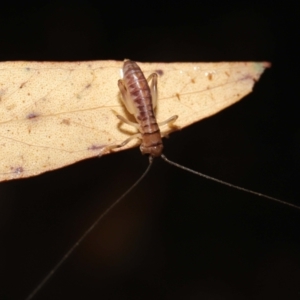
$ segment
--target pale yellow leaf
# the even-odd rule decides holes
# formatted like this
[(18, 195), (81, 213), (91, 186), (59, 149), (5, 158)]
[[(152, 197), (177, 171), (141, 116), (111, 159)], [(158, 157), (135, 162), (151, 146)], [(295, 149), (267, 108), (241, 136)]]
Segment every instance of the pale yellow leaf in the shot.
[[(131, 117), (121, 103), (117, 83), (121, 76), (123, 62), (111, 61), (88, 61), (86, 62), (8, 62), (0, 63), (0, 143), (1, 147), (0, 168), (0, 181), (32, 176), (71, 164), (90, 157), (107, 154), (104, 150), (106, 146), (122, 142), (137, 130), (120, 122), (115, 114)], [(232, 63), (138, 63), (146, 76), (154, 72), (160, 74), (158, 83), (159, 97), (156, 113), (158, 121), (162, 121), (174, 115), (180, 116), (174, 125), (179, 129), (212, 115), (241, 99), (251, 91), (254, 83), (269, 64), (264, 62), (236, 62)], [(138, 145), (139, 140), (133, 140), (119, 151)], [(161, 131), (166, 132), (175, 130), (166, 126)]]

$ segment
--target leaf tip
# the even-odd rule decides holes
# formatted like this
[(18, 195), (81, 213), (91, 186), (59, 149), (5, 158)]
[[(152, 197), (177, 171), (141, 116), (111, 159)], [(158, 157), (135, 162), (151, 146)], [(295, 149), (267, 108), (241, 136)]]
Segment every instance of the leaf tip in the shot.
[(269, 62), (255, 62), (254, 65), (255, 68), (259, 74), (262, 74), (266, 68), (270, 68), (271, 67), (271, 63)]

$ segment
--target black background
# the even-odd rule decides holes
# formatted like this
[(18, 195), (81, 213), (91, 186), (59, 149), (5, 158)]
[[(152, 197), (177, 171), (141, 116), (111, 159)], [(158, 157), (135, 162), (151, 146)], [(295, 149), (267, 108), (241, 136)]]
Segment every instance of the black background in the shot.
[[(127, 58), (139, 61), (272, 61), (272, 66), (255, 86), (254, 92), (239, 103), (210, 118), (171, 135), (165, 142), (165, 153), (170, 159), (214, 177), (300, 205), (299, 197), (300, 135), (298, 111), (299, 93), (298, 35), (299, 11), (287, 1), (269, 6), (258, 1), (237, 4), (231, 1), (166, 2), (148, 1), (139, 2), (93, 1), (71, 2), (52, 1), (48, 4), (30, 1), (19, 3), (13, 1), (0, 4), (0, 61), (21, 60), (58, 61), (122, 59)], [(300, 299), (300, 211), (217, 184), (176, 169), (157, 158), (151, 172), (135, 190), (102, 221), (37, 295), (34, 299)], [(0, 299), (24, 299), (105, 208), (127, 189), (137, 179), (147, 166), (147, 160), (137, 148), (99, 158), (92, 159), (32, 178), (0, 183)]]

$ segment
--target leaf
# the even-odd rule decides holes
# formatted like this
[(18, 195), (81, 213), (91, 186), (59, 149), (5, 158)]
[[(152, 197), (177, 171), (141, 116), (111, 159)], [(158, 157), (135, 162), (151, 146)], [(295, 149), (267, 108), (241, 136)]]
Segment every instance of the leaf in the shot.
[[(136, 132), (134, 128), (117, 120), (116, 114), (122, 115), (130, 119), (131, 117), (121, 103), (117, 83), (121, 76), (122, 62), (112, 61), (88, 61), (86, 62), (8, 62), (0, 63), (0, 141), (1, 147), (0, 170), (0, 181), (28, 177), (65, 166), (90, 157), (107, 154), (104, 150), (107, 145), (120, 143)], [(253, 86), (269, 63), (263, 62), (235, 62), (233, 63), (138, 63), (146, 76), (154, 72), (159, 74), (158, 86), (159, 90), (158, 107), (156, 111), (157, 119), (161, 122), (175, 114), (179, 116), (174, 125), (179, 129), (212, 115), (239, 100), (250, 92)], [(117, 151), (137, 146), (140, 141), (134, 140)], [(164, 126), (161, 132), (170, 132), (175, 129)]]

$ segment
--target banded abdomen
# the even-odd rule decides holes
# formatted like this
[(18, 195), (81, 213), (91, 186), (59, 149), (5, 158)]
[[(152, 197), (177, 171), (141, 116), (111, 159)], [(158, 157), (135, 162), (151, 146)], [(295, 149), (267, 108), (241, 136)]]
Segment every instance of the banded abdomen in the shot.
[(148, 80), (155, 80), (155, 83), (151, 85), (152, 91), (150, 88), (148, 82), (140, 68), (134, 61), (126, 60), (123, 67), (123, 79), (118, 82), (119, 87), (123, 98), (124, 103), (129, 112), (134, 115), (139, 125), (139, 130), (141, 134), (142, 143), (140, 147), (142, 154), (148, 154), (154, 157), (160, 156), (163, 150), (163, 146), (160, 132), (154, 113), (153, 100), (152, 96), (155, 91), (156, 94), (156, 82), (157, 74), (151, 74)]

